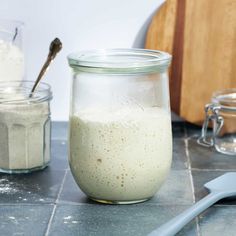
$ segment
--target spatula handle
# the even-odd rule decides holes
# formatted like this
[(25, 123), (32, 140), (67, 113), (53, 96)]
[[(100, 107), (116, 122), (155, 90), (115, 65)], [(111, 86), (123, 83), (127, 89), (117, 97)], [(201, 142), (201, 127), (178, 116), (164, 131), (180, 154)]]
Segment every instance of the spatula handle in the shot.
[(212, 192), (204, 198), (199, 201), (191, 207), (186, 210), (163, 225), (150, 233), (148, 236), (172, 236), (179, 232), (184, 226), (202, 212), (219, 200), (223, 198), (222, 193), (216, 193)]

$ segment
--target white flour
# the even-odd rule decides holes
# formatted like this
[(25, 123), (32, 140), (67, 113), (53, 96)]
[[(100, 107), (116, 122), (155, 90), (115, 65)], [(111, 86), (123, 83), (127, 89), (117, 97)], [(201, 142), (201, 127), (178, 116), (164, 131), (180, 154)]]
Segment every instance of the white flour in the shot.
[(9, 182), (8, 179), (0, 179), (0, 194), (13, 194), (19, 191), (18, 190), (18, 189), (14, 187), (14, 182)]
[(18, 81), (23, 79), (24, 71), (24, 56), (22, 51), (16, 46), (9, 42), (4, 41), (0, 39), (0, 81)]
[(49, 162), (50, 154), (50, 132), (49, 109), (48, 102), (42, 102), (44, 103), (28, 104), (8, 104), (0, 104), (0, 168), (3, 171), (13, 171), (23, 172), (26, 170), (44, 166)]

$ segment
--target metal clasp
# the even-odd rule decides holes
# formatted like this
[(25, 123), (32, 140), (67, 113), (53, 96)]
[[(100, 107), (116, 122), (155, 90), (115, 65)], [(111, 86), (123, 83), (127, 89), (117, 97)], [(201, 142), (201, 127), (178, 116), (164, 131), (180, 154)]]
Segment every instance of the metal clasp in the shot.
[[(197, 140), (198, 144), (199, 144), (206, 147), (211, 147), (215, 145), (215, 139), (222, 127), (224, 122), (223, 117), (219, 115), (219, 110), (222, 108), (218, 105), (214, 104), (207, 104), (205, 107), (205, 119), (203, 124), (200, 138)], [(209, 122), (212, 122), (213, 130), (213, 134), (210, 136), (207, 135), (208, 131), (208, 126)]]

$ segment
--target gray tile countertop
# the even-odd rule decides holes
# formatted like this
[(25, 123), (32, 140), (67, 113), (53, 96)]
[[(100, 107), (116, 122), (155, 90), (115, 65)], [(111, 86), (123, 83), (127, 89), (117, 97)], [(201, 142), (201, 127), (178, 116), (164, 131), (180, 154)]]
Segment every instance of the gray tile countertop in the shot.
[[(104, 205), (95, 203), (87, 199), (75, 183), (68, 167), (67, 156), (67, 123), (59, 122), (54, 122), (52, 136), (52, 160), (50, 166), (42, 171), (21, 175), (14, 175), (0, 174), (0, 225), (1, 235), (28, 235), (32, 236), (65, 235), (96, 235), (100, 236), (133, 235), (137, 236), (146, 235), (154, 229), (181, 212), (206, 195), (207, 191), (203, 187), (204, 183), (228, 171), (236, 171), (236, 156), (221, 155), (213, 150), (202, 147), (195, 143), (200, 131), (198, 127), (182, 122), (173, 122), (173, 131), (174, 143), (172, 168), (168, 179), (156, 196), (144, 203), (129, 205)], [(186, 226), (178, 235), (216, 236), (221, 235), (236, 236), (236, 200), (219, 201), (215, 206), (210, 208)]]

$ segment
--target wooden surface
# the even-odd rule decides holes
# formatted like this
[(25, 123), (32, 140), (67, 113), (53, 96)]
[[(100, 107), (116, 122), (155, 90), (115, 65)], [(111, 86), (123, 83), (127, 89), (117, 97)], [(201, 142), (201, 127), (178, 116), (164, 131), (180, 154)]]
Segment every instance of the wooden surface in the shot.
[(236, 0), (199, 0), (195, 1), (191, 0), (167, 0), (158, 11), (154, 17), (147, 33), (146, 44), (146, 48), (167, 51), (173, 55), (173, 60), (170, 72), (171, 109), (188, 121), (197, 124), (201, 124), (204, 118), (204, 105), (209, 102), (213, 92), (219, 89), (236, 87)]

